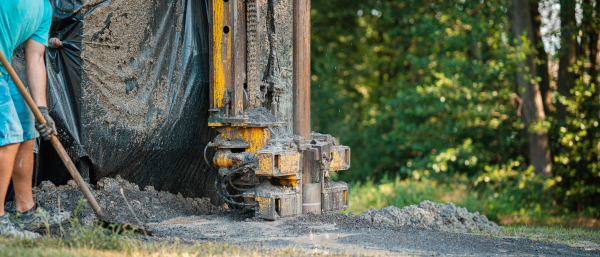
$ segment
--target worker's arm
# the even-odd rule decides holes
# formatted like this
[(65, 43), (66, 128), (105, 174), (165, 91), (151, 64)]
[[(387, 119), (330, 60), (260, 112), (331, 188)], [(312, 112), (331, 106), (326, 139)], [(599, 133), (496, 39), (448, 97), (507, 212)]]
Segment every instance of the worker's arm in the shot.
[(32, 39), (28, 39), (25, 43), (26, 71), (26, 76), (28, 85), (33, 99), (37, 106), (43, 107), (47, 107), (46, 94), (46, 71), (44, 59), (45, 46), (42, 44)]
[(32, 39), (28, 39), (25, 43), (26, 71), (26, 76), (31, 95), (47, 123), (41, 124), (36, 120), (36, 128), (42, 137), (46, 140), (50, 140), (52, 134), (57, 135), (55, 124), (53, 120), (50, 116), (47, 108), (46, 91), (46, 83), (47, 81), (44, 57), (45, 47), (44, 45)]

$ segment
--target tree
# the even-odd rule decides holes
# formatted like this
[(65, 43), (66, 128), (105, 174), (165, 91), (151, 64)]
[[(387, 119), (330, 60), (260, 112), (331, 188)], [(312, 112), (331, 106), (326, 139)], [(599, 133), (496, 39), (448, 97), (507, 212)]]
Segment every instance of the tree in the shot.
[(544, 112), (547, 116), (551, 113), (552, 107), (552, 100), (550, 86), (550, 80), (548, 64), (548, 55), (545, 49), (542, 39), (541, 27), (542, 23), (541, 19), (541, 15), (539, 11), (539, 0), (530, 0), (530, 10), (534, 32), (534, 43), (537, 54), (537, 58), (536, 62), (537, 66), (537, 75), (540, 79), (539, 82), (539, 86), (542, 99), (544, 106)]
[[(575, 75), (574, 68), (576, 57), (577, 40), (576, 42), (577, 29), (575, 15), (575, 9), (576, 1), (570, 0), (560, 0), (561, 37), (560, 45), (559, 62), (557, 88), (558, 93), (565, 97), (570, 97), (570, 90), (575, 86)], [(557, 118), (559, 122), (564, 122), (567, 115), (567, 106), (563, 103), (560, 100), (557, 105)]]
[(512, 24), (512, 30), (517, 42), (517, 51), (523, 53), (516, 56), (523, 56), (518, 58), (516, 80), (518, 87), (518, 93), (521, 99), (521, 112), (525, 125), (526, 132), (528, 140), (529, 158), (531, 164), (535, 167), (536, 173), (551, 176), (551, 160), (547, 133), (541, 129), (532, 129), (533, 124), (543, 122), (545, 118), (544, 106), (537, 78), (537, 70), (535, 50), (535, 45), (531, 45), (536, 41), (532, 19), (530, 11), (530, 6), (527, 0), (511, 0), (510, 13)]

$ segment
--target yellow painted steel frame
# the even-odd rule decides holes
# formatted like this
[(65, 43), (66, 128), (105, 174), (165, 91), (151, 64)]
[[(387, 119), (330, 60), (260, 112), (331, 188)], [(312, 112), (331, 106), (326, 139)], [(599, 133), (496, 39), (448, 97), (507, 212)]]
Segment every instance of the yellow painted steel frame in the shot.
[(230, 1), (216, 0), (212, 0), (212, 40), (213, 42), (211, 51), (212, 57), (212, 95), (212, 108), (226, 107), (223, 100), (229, 84), (231, 86), (231, 77), (232, 53), (230, 26)]
[(257, 168), (254, 174), (261, 176), (275, 176), (279, 177), (284, 176), (289, 176), (297, 174), (300, 170), (300, 160), (301, 154), (296, 152), (265, 152), (261, 151), (255, 154), (258, 159), (259, 159)]
[[(239, 1), (210, 0), (211, 10), (211, 45), (210, 52), (211, 64), (210, 83), (211, 89), (210, 96), (210, 109), (221, 109), (228, 108), (226, 101), (229, 93), (237, 94), (234, 87), (235, 79), (233, 75), (234, 55), (233, 51), (234, 35), (232, 12), (233, 5), (237, 5)], [(208, 126), (213, 127), (220, 133), (220, 136), (228, 140), (236, 140), (240, 139), (246, 142), (250, 146), (244, 151), (255, 153), (266, 145), (271, 136), (271, 131), (266, 127), (253, 127), (252, 124), (248, 124), (241, 122), (224, 122), (222, 116), (217, 115), (209, 119)], [(260, 210), (272, 210), (274, 211), (286, 209), (285, 203), (266, 197), (256, 197), (255, 199), (259, 204)], [(281, 185), (293, 187), (298, 185), (301, 175), (297, 173), (292, 175), (291, 172), (285, 176), (281, 176), (277, 178)], [(281, 160), (281, 165), (291, 167), (277, 167), (286, 171), (299, 170), (297, 162), (297, 156), (284, 156)], [(243, 110), (242, 97), (238, 99), (231, 99), (235, 108), (233, 116), (238, 115), (237, 110)], [(224, 157), (220, 159), (217, 155), (216, 163), (221, 167), (226, 167), (234, 165), (230, 160)]]
[(346, 146), (338, 146), (333, 149), (332, 154), (332, 158), (330, 166), (330, 171), (344, 170), (348, 170), (350, 167), (350, 148)]
[(242, 161), (235, 161), (231, 158), (230, 157), (231, 151), (227, 152), (219, 151), (218, 150), (213, 159), (214, 163), (214, 164), (220, 167), (231, 167), (240, 163)]
[(267, 144), (267, 140), (271, 138), (271, 133), (268, 128), (256, 127), (232, 127), (227, 126), (223, 127), (216, 127), (215, 129), (220, 132), (222, 137), (229, 140), (234, 140), (239, 139), (243, 140), (249, 144), (251, 148), (249, 148), (244, 151), (255, 153), (262, 148)]

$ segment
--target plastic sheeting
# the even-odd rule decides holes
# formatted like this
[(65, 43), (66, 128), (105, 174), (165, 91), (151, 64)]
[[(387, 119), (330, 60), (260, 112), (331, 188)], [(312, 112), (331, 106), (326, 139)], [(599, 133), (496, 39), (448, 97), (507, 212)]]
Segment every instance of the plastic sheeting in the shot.
[[(190, 197), (213, 196), (212, 184), (216, 175), (205, 164), (202, 156), (204, 147), (217, 134), (207, 126), (208, 102), (208, 16), (206, 0), (149, 1), (145, 0), (52, 0), (54, 12), (51, 36), (63, 40), (63, 47), (46, 51), (49, 109), (57, 125), (60, 139), (83, 175), (88, 173), (92, 182), (103, 177), (120, 176), (143, 187), (151, 184), (158, 190), (164, 190)], [(49, 143), (43, 142), (40, 149), (37, 181), (50, 180), (56, 183), (64, 183), (71, 178)]]

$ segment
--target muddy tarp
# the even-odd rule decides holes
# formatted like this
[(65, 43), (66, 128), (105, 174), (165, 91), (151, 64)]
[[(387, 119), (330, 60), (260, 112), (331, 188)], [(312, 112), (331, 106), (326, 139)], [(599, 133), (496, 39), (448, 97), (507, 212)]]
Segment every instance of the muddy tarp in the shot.
[[(208, 92), (208, 18), (207, 5), (204, 0), (176, 0), (172, 1), (150, 0), (52, 0), (54, 14), (50, 36), (63, 40), (63, 47), (45, 51), (48, 77), (48, 94), (50, 114), (56, 121), (61, 141), (84, 176), (88, 174), (92, 182), (103, 177), (120, 176), (143, 187), (147, 185), (187, 196), (212, 196), (215, 174), (205, 164), (202, 156), (204, 147), (217, 134), (207, 126)], [(37, 160), (38, 173), (36, 181), (50, 180), (59, 185), (71, 178), (49, 143), (42, 142)], [(12, 58), (24, 79), (23, 48)]]

